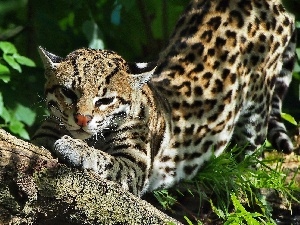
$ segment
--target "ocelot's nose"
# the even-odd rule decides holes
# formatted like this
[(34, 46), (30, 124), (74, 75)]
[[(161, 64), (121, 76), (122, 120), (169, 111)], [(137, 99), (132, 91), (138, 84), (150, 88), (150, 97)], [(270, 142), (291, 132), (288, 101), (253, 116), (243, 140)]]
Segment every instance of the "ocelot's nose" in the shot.
[(78, 113), (77, 115), (76, 113), (75, 117), (74, 115), (76, 124), (82, 127), (87, 126), (87, 124), (91, 121), (93, 117), (89, 115), (83, 115)]

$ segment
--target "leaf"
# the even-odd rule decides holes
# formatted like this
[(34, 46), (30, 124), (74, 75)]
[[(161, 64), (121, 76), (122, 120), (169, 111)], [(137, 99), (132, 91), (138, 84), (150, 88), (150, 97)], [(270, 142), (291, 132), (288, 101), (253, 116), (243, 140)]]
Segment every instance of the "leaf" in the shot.
[(96, 49), (104, 49), (104, 42), (100, 39), (93, 39), (89, 44), (89, 48)]
[(14, 115), (16, 119), (21, 121), (25, 123), (26, 125), (30, 126), (34, 123), (36, 115), (36, 113), (29, 108), (22, 105), (18, 103), (17, 106), (14, 111)]
[(10, 131), (12, 131), (13, 133), (17, 133), (21, 130), (19, 129), (22, 129), (24, 128), (24, 124), (23, 123), (19, 121), (14, 118), (10, 121), (9, 127)]
[(265, 148), (272, 147), (272, 144), (267, 140), (265, 140), (264, 146), (267, 147)]
[[(296, 48), (296, 53), (298, 57), (299, 60), (300, 57), (300, 48)], [(300, 24), (300, 23), (299, 22), (299, 24)]]
[(10, 75), (6, 74), (0, 74), (0, 78), (4, 83), (8, 83), (10, 80)]
[(10, 72), (9, 68), (7, 66), (0, 64), (0, 74), (9, 74)]
[(213, 203), (213, 202), (210, 198), (210, 204), (214, 213), (216, 213), (220, 218), (225, 219), (226, 217), (226, 216), (222, 210), (217, 208)]
[[(240, 217), (246, 220), (248, 225), (259, 225), (259, 222), (253, 217), (258, 217), (263, 216), (259, 213), (251, 213), (246, 210), (243, 206), (238, 199), (235, 194), (231, 194), (231, 199), (234, 206), (236, 213), (235, 217), (236, 216)], [(234, 216), (234, 214), (231, 215)]]
[(192, 221), (186, 216), (184, 216), (184, 219), (187, 221), (188, 225), (193, 225)]
[(10, 80), (10, 72), (9, 68), (1, 64), (0, 65), (0, 79), (4, 81), (2, 82), (8, 83)]
[(14, 58), (19, 64), (24, 65), (30, 67), (34, 67), (36, 66), (33, 60), (30, 59), (24, 56), (22, 56), (18, 54), (14, 54), (13, 56)]
[(74, 27), (75, 16), (74, 12), (70, 12), (68, 15), (59, 21), (59, 25), (61, 29), (61, 30), (66, 31), (68, 27)]
[(0, 91), (0, 117), (2, 114), (4, 106), (2, 93)]
[(116, 5), (111, 14), (111, 23), (115, 25), (120, 25), (121, 19), (121, 13), (122, 5), (118, 4), (119, 5)]
[(4, 53), (5, 54), (12, 54), (17, 53), (17, 50), (13, 44), (9, 42), (0, 42), (0, 48)]
[(0, 117), (4, 120), (5, 124), (9, 122), (11, 120), (11, 116), (9, 112), (5, 107), (4, 105), (2, 93), (0, 91)]
[(28, 132), (27, 133), (26, 129), (22, 128), (22, 130), (21, 128), (17, 134), (21, 135), (19, 136), (26, 140), (30, 140), (30, 138)]
[(19, 72), (22, 72), (22, 70), (19, 64), (15, 61), (14, 57), (10, 55), (5, 54), (4, 53), (3, 58), (11, 67)]
[(175, 197), (174, 197), (167, 192), (169, 191), (165, 189), (161, 189), (163, 190), (153, 191), (154, 195), (159, 202), (165, 210), (166, 209), (167, 209), (177, 201)]
[(297, 123), (295, 119), (294, 120), (294, 116), (293, 118), (290, 114), (282, 113), (281, 112), (281, 117), (285, 120), (291, 123), (292, 124), (297, 126)]
[(168, 225), (177, 225), (173, 222), (167, 222)]
[(0, 115), (2, 119), (3, 119), (6, 124), (10, 122), (11, 118), (11, 115), (8, 110), (4, 107), (3, 107), (1, 115)]
[(298, 61), (295, 62), (293, 73), (294, 72), (300, 72), (300, 66)]
[(104, 43), (102, 39), (101, 38), (102, 35), (100, 30), (99, 29), (98, 25), (95, 22), (91, 21), (85, 21), (83, 25), (82, 30), (89, 42), (89, 47), (95, 49), (104, 49)]
[(29, 135), (25, 129), (24, 128), (24, 124), (15, 118), (11, 120), (8, 128), (9, 128), (10, 131), (21, 136), (23, 138), (28, 140), (29, 139)]

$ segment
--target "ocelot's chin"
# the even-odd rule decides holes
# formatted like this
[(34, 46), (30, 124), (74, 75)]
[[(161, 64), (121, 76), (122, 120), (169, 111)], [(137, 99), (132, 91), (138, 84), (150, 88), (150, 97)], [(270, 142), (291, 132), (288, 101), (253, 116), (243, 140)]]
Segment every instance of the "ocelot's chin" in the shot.
[(87, 132), (81, 129), (79, 130), (77, 130), (69, 131), (74, 138), (80, 139), (82, 140), (90, 138), (93, 134)]

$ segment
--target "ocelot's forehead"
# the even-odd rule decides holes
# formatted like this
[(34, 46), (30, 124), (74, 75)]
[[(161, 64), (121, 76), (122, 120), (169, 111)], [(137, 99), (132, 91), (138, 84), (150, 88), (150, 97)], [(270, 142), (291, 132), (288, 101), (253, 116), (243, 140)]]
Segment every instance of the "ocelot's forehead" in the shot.
[(101, 91), (101, 89), (105, 87), (107, 88), (111, 83), (110, 81), (114, 78), (119, 76), (123, 76), (128, 72), (128, 67), (126, 62), (122, 57), (111, 51), (103, 50), (80, 49), (73, 52), (66, 57), (58, 66), (55, 72), (55, 79), (60, 83), (69, 88), (77, 90), (81, 92), (86, 92), (87, 90), (96, 92)]

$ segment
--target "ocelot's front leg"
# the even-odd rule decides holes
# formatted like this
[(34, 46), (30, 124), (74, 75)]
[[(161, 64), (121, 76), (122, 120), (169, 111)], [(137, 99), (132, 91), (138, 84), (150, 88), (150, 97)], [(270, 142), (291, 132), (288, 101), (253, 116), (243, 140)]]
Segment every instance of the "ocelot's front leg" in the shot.
[(136, 162), (124, 157), (115, 157), (100, 150), (89, 146), (85, 141), (78, 139), (74, 139), (67, 135), (66, 135), (54, 142), (54, 147), (53, 151), (58, 157), (60, 159), (66, 162), (72, 166), (94, 171), (102, 177), (102, 178), (114, 181), (118, 183), (125, 189), (136, 195), (140, 195), (140, 193), (143, 188), (144, 181), (145, 177), (144, 173), (141, 169)]

